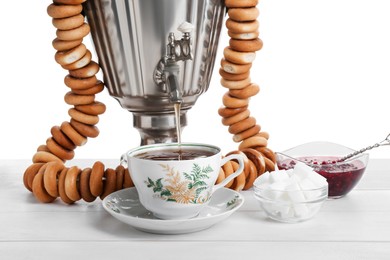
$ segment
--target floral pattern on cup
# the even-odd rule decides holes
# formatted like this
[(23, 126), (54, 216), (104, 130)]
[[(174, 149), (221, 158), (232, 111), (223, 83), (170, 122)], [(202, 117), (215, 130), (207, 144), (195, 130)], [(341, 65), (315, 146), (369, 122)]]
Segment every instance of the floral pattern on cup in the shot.
[[(208, 186), (204, 179), (209, 179), (208, 173), (213, 172), (212, 167), (208, 166), (203, 168), (194, 162), (190, 173), (184, 172), (181, 176), (180, 172), (171, 167), (167, 164), (159, 164), (167, 173), (165, 179), (161, 178), (154, 180), (148, 177), (145, 183), (147, 187), (153, 189), (155, 196), (167, 201), (185, 204), (202, 204), (210, 200), (211, 194), (207, 187)], [(163, 180), (167, 184), (163, 186)], [(183, 180), (180, 176), (186, 177)]]

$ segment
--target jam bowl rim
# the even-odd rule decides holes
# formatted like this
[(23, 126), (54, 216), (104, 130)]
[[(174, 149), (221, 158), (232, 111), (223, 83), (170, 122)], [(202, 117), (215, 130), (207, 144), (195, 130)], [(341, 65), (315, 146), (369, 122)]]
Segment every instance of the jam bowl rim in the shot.
[[(286, 154), (295, 149), (297, 149), (308, 145), (319, 144), (317, 145), (325, 144), (337, 146), (350, 150), (350, 154), (359, 151), (336, 143), (325, 141), (315, 141), (313, 142), (309, 142), (299, 145), (293, 147), (288, 149), (281, 152), (275, 152), (276, 158), (277, 163), (281, 162), (278, 155), (289, 158), (290, 159), (304, 163), (309, 166), (313, 167), (317, 167), (321, 165), (322, 164), (315, 164), (299, 159), (298, 158), (291, 155)], [(331, 164), (334, 165), (338, 165), (347, 163), (355, 161), (359, 159), (363, 164), (364, 167), (366, 167), (368, 163), (369, 155), (368, 153), (361, 153), (361, 154), (353, 156), (352, 157), (345, 160), (333, 163)], [(297, 156), (300, 157), (314, 157), (315, 155), (304, 154)], [(323, 155), (326, 156), (333, 156), (331, 155)]]

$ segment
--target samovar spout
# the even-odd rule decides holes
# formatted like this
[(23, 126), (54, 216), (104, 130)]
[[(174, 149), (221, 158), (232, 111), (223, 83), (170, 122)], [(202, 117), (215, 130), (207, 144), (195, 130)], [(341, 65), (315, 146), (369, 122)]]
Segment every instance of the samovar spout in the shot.
[(173, 103), (181, 103), (183, 102), (182, 97), (182, 92), (180, 89), (178, 81), (176, 74), (173, 73), (167, 76), (166, 83), (167, 84), (170, 96), (170, 101)]
[(192, 60), (193, 56), (192, 52), (191, 39), (191, 33), (194, 28), (194, 26), (188, 22), (184, 22), (178, 27), (178, 31), (182, 32), (183, 36), (180, 40), (176, 40), (174, 32), (170, 32), (168, 36), (168, 42), (166, 48), (166, 53), (164, 57), (162, 57), (155, 69), (154, 74), (154, 80), (157, 85), (164, 89), (169, 93), (171, 103), (183, 103), (182, 94), (183, 92), (178, 80), (180, 72), (180, 67), (177, 62), (181, 61), (185, 62), (188, 60)]

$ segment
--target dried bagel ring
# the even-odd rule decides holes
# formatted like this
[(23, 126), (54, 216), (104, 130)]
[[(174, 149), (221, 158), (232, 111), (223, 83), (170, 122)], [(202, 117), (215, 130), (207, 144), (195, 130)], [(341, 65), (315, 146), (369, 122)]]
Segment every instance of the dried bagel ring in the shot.
[(39, 169), (46, 163), (32, 163), (25, 171), (23, 177), (23, 181), (24, 185), (28, 190), (32, 192), (32, 183), (35, 176), (38, 173)]
[(238, 33), (230, 31), (228, 31), (228, 35), (233, 39), (244, 40), (251, 40), (255, 39), (259, 37), (259, 31), (250, 32), (242, 33)]
[(42, 151), (51, 153), (51, 152), (47, 146), (48, 145), (40, 145), (39, 147), (38, 145), (37, 152)]
[(86, 46), (84, 44), (80, 44), (72, 49), (65, 51), (57, 51), (55, 55), (55, 60), (58, 64), (63, 65), (68, 65), (77, 61), (83, 57), (86, 54), (87, 50)]
[(61, 40), (57, 38), (56, 38), (52, 41), (52, 45), (55, 50), (60, 51), (66, 51), (74, 48), (78, 46), (82, 43), (82, 39), (78, 39), (73, 41), (67, 41)]
[(254, 125), (254, 126), (241, 132), (234, 135), (233, 137), (233, 141), (236, 142), (241, 142), (243, 140), (253, 136), (260, 132), (261, 128), (260, 125)]
[(87, 105), (93, 103), (95, 100), (95, 95), (82, 95), (76, 94), (71, 91), (69, 92), (67, 92), (64, 97), (65, 102), (69, 105), (75, 105), (73, 106), (80, 105)]
[(247, 21), (251, 21), (256, 20), (259, 15), (259, 11), (258, 8), (254, 7), (249, 7), (251, 8), (229, 8), (228, 11), (228, 16), (233, 20), (241, 22)]
[(86, 168), (82, 170), (79, 181), (80, 189), (80, 195), (83, 200), (87, 202), (93, 202), (96, 198), (96, 196), (93, 196), (93, 195), (90, 190), (90, 184), (89, 186), (90, 181), (90, 177), (92, 170), (91, 168)]
[(100, 197), (102, 200), (108, 195), (115, 191), (116, 187), (116, 173), (114, 169), (108, 168), (105, 171), (104, 178), (105, 176), (104, 186), (102, 194), (101, 193)]
[(48, 6), (47, 11), (48, 15), (53, 18), (63, 18), (70, 17), (75, 15), (80, 14), (83, 8), (81, 4), (75, 5), (58, 5), (53, 3)]
[(270, 159), (275, 165), (276, 162), (276, 156), (275, 154), (270, 148), (266, 147), (255, 147), (254, 149), (258, 151), (263, 154), (266, 158)]
[(244, 187), (243, 190), (247, 190), (251, 188), (253, 186), (253, 182), (255, 181), (258, 176), (257, 175), (257, 169), (254, 163), (250, 160), (249, 161), (249, 173), (247, 179), (246, 177), (246, 182)]
[(67, 204), (71, 204), (75, 202), (69, 198), (66, 194), (65, 189), (65, 181), (68, 169), (68, 168), (65, 167), (61, 172), (59, 176), (58, 186), (58, 190), (60, 197), (63, 202)]
[(78, 14), (73, 16), (62, 18), (53, 18), (52, 21), (53, 26), (58, 29), (63, 30), (68, 30), (76, 28), (80, 26), (84, 23), (84, 17), (82, 14)]
[(269, 133), (264, 131), (260, 132), (256, 135), (262, 137), (268, 140), (269, 138)]
[(61, 67), (67, 70), (74, 70), (83, 68), (89, 64), (92, 60), (92, 53), (88, 50), (87, 49), (87, 53), (80, 59), (79, 60), (67, 65), (61, 65)]
[(66, 175), (65, 182), (65, 192), (66, 194), (71, 200), (76, 201), (80, 200), (81, 198), (78, 187), (78, 178), (81, 173), (81, 169), (76, 166), (72, 166), (74, 167), (69, 168)]
[(236, 81), (241, 80), (243, 80), (250, 77), (250, 72), (249, 70), (246, 72), (239, 74), (235, 74), (227, 72), (221, 68), (220, 67), (219, 72), (220, 76), (226, 80)]
[(96, 101), (95, 102), (88, 105), (78, 105), (74, 108), (81, 112), (90, 115), (99, 115), (104, 113), (106, 109), (106, 107), (103, 103)]
[(98, 123), (99, 121), (99, 117), (97, 116), (85, 114), (81, 112), (74, 108), (72, 108), (68, 110), (68, 112), (69, 116), (75, 120), (89, 125), (94, 125)]
[(230, 47), (226, 47), (223, 52), (225, 59), (233, 63), (240, 64), (248, 64), (252, 63), (255, 59), (256, 57), (256, 53), (254, 52), (238, 52), (231, 49)]
[(68, 150), (64, 148), (60, 145), (51, 137), (46, 140), (46, 144), (51, 153), (53, 154), (62, 160), (72, 160), (75, 154), (73, 150)]
[(246, 154), (248, 158), (248, 159), (252, 161), (256, 167), (257, 171), (257, 177), (264, 173), (265, 171), (265, 163), (264, 158), (262, 154), (256, 150), (251, 148), (247, 148), (242, 150), (242, 152)]
[(222, 78), (220, 82), (222, 86), (229, 89), (229, 90), (234, 89), (239, 89), (237, 90), (243, 89), (251, 84), (251, 78), (247, 78), (243, 80), (235, 81), (225, 80), (227, 79)]
[(270, 172), (275, 170), (275, 165), (270, 159), (265, 156), (262, 157), (264, 157), (265, 165), (265, 171), (269, 171)]
[(243, 120), (249, 117), (250, 115), (250, 111), (247, 109), (235, 115), (230, 117), (222, 118), (222, 124), (226, 126), (228, 126)]
[(82, 68), (74, 70), (69, 71), (70, 75), (76, 78), (86, 78), (91, 77), (97, 74), (100, 69), (99, 65), (96, 62), (92, 61), (88, 64), (88, 65)]
[(121, 165), (117, 166), (115, 170), (116, 174), (116, 186), (115, 190), (121, 190), (123, 188), (124, 176), (125, 172), (125, 168)]
[(253, 117), (249, 117), (245, 119), (232, 125), (230, 125), (228, 129), (229, 133), (233, 134), (237, 134), (246, 130), (256, 125), (256, 119)]
[(246, 107), (234, 108), (220, 107), (218, 110), (218, 114), (222, 117), (230, 117), (242, 112), (246, 110), (247, 110), (247, 105)]
[(228, 93), (230, 92), (226, 92), (223, 96), (222, 103), (223, 101), (223, 105), (227, 106), (225, 107), (236, 108), (248, 106), (249, 102), (249, 99), (240, 99), (233, 97)]
[(92, 56), (91, 52), (88, 49), (86, 53), (80, 60), (79, 60), (73, 63), (66, 65), (62, 65), (62, 69), (63, 68), (67, 70), (74, 70), (82, 68), (86, 66), (91, 62)]
[(56, 162), (50, 162), (46, 164), (46, 168), (43, 175), (44, 181), (44, 187), (48, 194), (53, 197), (57, 197), (59, 196), (58, 187), (58, 179), (59, 175), (64, 168), (64, 164)]
[(253, 7), (257, 5), (258, 4), (258, 0), (225, 0), (225, 3), (226, 7), (231, 8), (240, 8)]
[(255, 135), (255, 136), (250, 137), (242, 141), (239, 146), (239, 150), (246, 149), (244, 148), (249, 148), (267, 146), (267, 139), (266, 139), (263, 137)]
[(46, 168), (46, 164), (44, 165), (43, 165), (35, 176), (32, 185), (32, 191), (37, 200), (44, 203), (48, 203), (52, 202), (57, 198), (49, 195), (51, 194), (48, 194), (44, 187), (44, 182), (43, 175)]
[(88, 0), (53, 0), (54, 3), (58, 4), (73, 5), (81, 4), (85, 2), (86, 1)]
[(64, 81), (65, 85), (72, 89), (77, 90), (82, 90), (90, 88), (95, 86), (97, 82), (97, 80), (96, 76), (94, 76), (87, 78), (75, 78), (69, 75), (67, 75), (64, 79)]
[(46, 162), (56, 161), (62, 163), (63, 163), (63, 160), (62, 160), (58, 157), (50, 152), (43, 151), (39, 151), (35, 153), (32, 159), (33, 162), (36, 163), (41, 162), (48, 163)]
[(57, 29), (56, 34), (58, 39), (68, 41), (72, 41), (81, 39), (88, 35), (90, 32), (90, 27), (87, 23), (83, 23), (82, 25), (76, 28), (69, 30), (61, 30)]
[(64, 121), (61, 125), (61, 131), (77, 146), (82, 146), (86, 144), (87, 142), (87, 138), (78, 133), (70, 124), (69, 122)]
[(245, 40), (233, 39), (233, 38), (229, 40), (229, 44), (232, 49), (236, 51), (245, 52), (253, 52), (258, 51), (263, 47), (263, 43), (261, 39), (258, 38), (250, 40)]
[(51, 152), (47, 146), (46, 144), (43, 144), (38, 146), (36, 151), (38, 152), (39, 151), (43, 151), (51, 153)]
[(98, 161), (97, 161), (93, 164), (92, 171), (90, 177), (90, 181), (89, 186), (90, 184), (90, 190), (92, 194), (92, 195), (97, 197), (101, 195), (103, 191), (103, 183), (104, 169), (104, 165), (102, 162)]
[(248, 33), (258, 31), (259, 27), (259, 23), (257, 20), (246, 22), (238, 22), (228, 18), (226, 21), (226, 26), (228, 30), (234, 33)]
[(51, 129), (51, 134), (54, 140), (60, 145), (64, 148), (68, 150), (73, 150), (77, 147), (76, 146), (61, 130), (59, 126), (53, 126)]
[(89, 125), (85, 124), (73, 119), (71, 119), (70, 122), (71, 126), (81, 135), (87, 137), (94, 138), (98, 136), (99, 134), (99, 130), (97, 127), (93, 125)]
[(229, 61), (223, 58), (221, 60), (221, 66), (222, 70), (228, 73), (234, 74), (238, 74), (249, 73), (250, 70), (252, 66), (252, 63), (244, 64), (236, 64)]
[(72, 92), (76, 94), (83, 95), (94, 95), (99, 93), (103, 91), (104, 87), (104, 85), (101, 81), (97, 81), (97, 82), (93, 87), (85, 89), (75, 90), (77, 89), (72, 89)]
[(237, 89), (230, 89), (229, 92), (230, 95), (236, 98), (245, 99), (252, 97), (259, 93), (260, 89), (260, 88), (257, 84), (253, 83), (244, 88), (236, 90)]

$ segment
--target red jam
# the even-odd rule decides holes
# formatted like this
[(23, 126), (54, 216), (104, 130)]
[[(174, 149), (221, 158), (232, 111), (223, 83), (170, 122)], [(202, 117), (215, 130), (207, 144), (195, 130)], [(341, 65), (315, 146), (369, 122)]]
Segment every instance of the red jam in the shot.
[[(339, 162), (339, 157), (321, 156), (314, 157), (299, 157), (295, 159), (304, 162), (308, 165), (312, 167), (315, 171), (327, 179), (329, 189), (328, 192), (328, 196), (334, 198), (341, 197), (345, 195), (354, 188), (361, 178), (365, 170), (365, 166), (360, 160), (356, 160), (351, 162)], [(290, 169), (294, 167), (297, 161), (290, 159), (278, 162), (279, 169)]]

